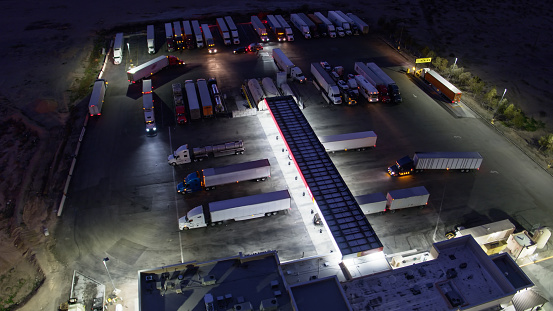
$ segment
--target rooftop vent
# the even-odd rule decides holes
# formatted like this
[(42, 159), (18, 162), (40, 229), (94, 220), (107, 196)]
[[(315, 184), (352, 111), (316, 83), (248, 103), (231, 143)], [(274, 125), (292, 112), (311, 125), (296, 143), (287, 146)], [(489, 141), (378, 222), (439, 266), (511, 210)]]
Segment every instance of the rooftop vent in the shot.
[(278, 303), (276, 298), (269, 298), (271, 299), (266, 299), (261, 301), (260, 307), (260, 311), (271, 311), (278, 310)]
[(209, 275), (203, 278), (202, 279), (202, 285), (205, 286), (212, 285), (216, 284), (216, 279), (214, 275)]

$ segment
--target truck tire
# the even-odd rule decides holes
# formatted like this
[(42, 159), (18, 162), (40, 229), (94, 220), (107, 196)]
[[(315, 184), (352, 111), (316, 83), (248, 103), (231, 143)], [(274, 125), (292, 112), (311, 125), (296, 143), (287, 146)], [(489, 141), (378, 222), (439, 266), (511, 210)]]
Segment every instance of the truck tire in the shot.
[(271, 213), (273, 214), (271, 215), (277, 215), (279, 213), (276, 211)]
[(260, 179), (262, 180), (260, 181), (264, 181), (268, 178), (264, 177)]
[(265, 213), (265, 215), (266, 217), (270, 217), (272, 215), (269, 211), (269, 213)]
[(175, 166), (178, 164), (175, 162), (170, 163), (171, 166)]
[(208, 191), (210, 190), (210, 187), (205, 187), (205, 190)]

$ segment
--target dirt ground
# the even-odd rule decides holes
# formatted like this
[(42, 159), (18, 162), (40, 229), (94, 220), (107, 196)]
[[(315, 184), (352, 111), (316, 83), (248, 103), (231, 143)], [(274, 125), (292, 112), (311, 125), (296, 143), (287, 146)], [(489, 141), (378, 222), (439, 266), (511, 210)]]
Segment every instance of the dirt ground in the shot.
[[(553, 130), (553, 109), (548, 60), (552, 43), (548, 34), (553, 24), (553, 6), (539, 6), (529, 0), (510, 3), (478, 0), (470, 3), (432, 0), (416, 1), (399, 0), (377, 1), (279, 2), (279, 6), (268, 7), (264, 1), (212, 1), (208, 6), (200, 1), (190, 4), (174, 1), (139, 2), (126, 0), (116, 1), (71, 2), (55, 1), (3, 2), (3, 17), (0, 22), (4, 30), (0, 62), (2, 70), (0, 97), (0, 144), (5, 147), (0, 152), (0, 282), (0, 310), (15, 308), (23, 310), (54, 310), (56, 302), (49, 301), (49, 292), (67, 291), (68, 278), (75, 267), (50, 252), (50, 248), (56, 241), (44, 232), (55, 230), (57, 210), (74, 149), (86, 111), (86, 99), (76, 98), (74, 91), (85, 71), (86, 63), (98, 31), (130, 23), (198, 17), (206, 12), (218, 17), (233, 12), (247, 21), (248, 15), (277, 9), (304, 8), (310, 11), (336, 9), (355, 13), (369, 21), (372, 31), (378, 31), (378, 19), (401, 21), (403, 38), (413, 38), (411, 43), (430, 47), (452, 63), (458, 57), (458, 65), (479, 76), (490, 85), (508, 89), (506, 96), (511, 103), (518, 104), (528, 115), (546, 123), (549, 131)], [(523, 133), (517, 134), (503, 128), (509, 138), (522, 144), (534, 139), (537, 134)], [(465, 96), (465, 102), (478, 111), (479, 103)], [(536, 155), (541, 166), (546, 160)], [(481, 108), (480, 114), (490, 114)]]

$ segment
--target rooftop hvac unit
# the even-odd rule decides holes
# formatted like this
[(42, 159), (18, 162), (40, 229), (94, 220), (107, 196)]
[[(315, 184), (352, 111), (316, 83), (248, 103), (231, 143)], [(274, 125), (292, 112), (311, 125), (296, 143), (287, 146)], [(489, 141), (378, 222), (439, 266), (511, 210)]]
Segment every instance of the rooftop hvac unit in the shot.
[(233, 310), (236, 311), (252, 311), (254, 310), (250, 302), (245, 302), (238, 304), (234, 305)]
[(205, 276), (207, 277), (202, 278), (202, 285), (205, 286), (212, 285), (216, 284), (216, 280), (215, 276), (211, 275)]
[(276, 298), (269, 298), (271, 299), (266, 299), (261, 301), (260, 307), (260, 311), (274, 311), (278, 310), (278, 303)]

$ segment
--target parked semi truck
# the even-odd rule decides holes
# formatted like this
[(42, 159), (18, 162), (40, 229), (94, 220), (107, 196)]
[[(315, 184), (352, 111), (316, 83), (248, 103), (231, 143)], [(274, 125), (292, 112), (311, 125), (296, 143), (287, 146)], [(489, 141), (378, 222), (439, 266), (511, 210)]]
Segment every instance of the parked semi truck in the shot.
[(272, 31), (279, 42), (286, 41), (286, 37), (284, 29), (282, 25), (278, 22), (277, 18), (273, 15), (267, 15), (267, 26), (268, 24), (270, 30)]
[(215, 47), (215, 43), (211, 32), (208, 24), (201, 24), (201, 27), (204, 39), (205, 44), (208, 49), (208, 52), (213, 54), (217, 52), (217, 50)]
[(386, 86), (389, 95), (391, 99), (394, 103), (402, 103), (402, 98), (401, 98), (399, 89), (394, 80), (389, 77), (379, 66), (374, 63), (367, 63), (366, 65), (368, 69), (372, 71), (378, 78), (383, 85)]
[(154, 109), (154, 105), (153, 94), (151, 92), (143, 94), (143, 109), (146, 127), (146, 133), (149, 134), (154, 134), (157, 130), (155, 123)]
[(93, 90), (89, 102), (89, 106), (88, 104), (90, 116), (101, 115), (101, 111), (103, 106), (105, 95), (106, 88), (107, 82), (103, 79), (97, 79), (94, 84)]
[(263, 181), (270, 177), (270, 164), (268, 158), (254, 161), (213, 168), (209, 168), (189, 174), (185, 179), (185, 180), (177, 185), (177, 192), (183, 194), (197, 192), (203, 190), (213, 190), (216, 186), (250, 180), (257, 181)]
[(207, 84), (206, 80), (204, 79), (198, 79), (197, 82), (198, 91), (200, 96), (201, 103), (202, 109), (202, 114), (204, 118), (209, 118), (213, 116), (213, 105)]
[(353, 35), (359, 35), (359, 30), (357, 27), (357, 26), (352, 19), (341, 11), (335, 11), (341, 18), (347, 22)]
[(316, 25), (317, 29), (318, 32), (320, 36), (324, 36), (324, 37), (328, 36), (328, 28), (324, 22), (318, 17), (314, 14), (307, 14), (307, 17)]
[(336, 29), (333, 23), (326, 17), (320, 12), (315, 12), (314, 15), (322, 21), (326, 28), (328, 33), (329, 37), (334, 38), (336, 37)]
[(196, 90), (195, 84), (193, 80), (186, 80), (185, 83), (185, 88), (187, 95), (188, 102), (188, 106), (190, 114), (191, 119), (194, 120), (201, 119), (201, 112)]
[(191, 22), (193, 33), (194, 31), (195, 39), (196, 43), (198, 48), (203, 48), (204, 46), (204, 42), (203, 37), (202, 30), (198, 21), (196, 20), (192, 20)]
[(281, 50), (282, 49), (274, 48), (273, 51), (273, 58), (276, 64), (279, 69), (286, 72), (287, 76), (302, 83), (306, 81), (306, 79), (299, 67), (295, 66)]
[(422, 75), (424, 79), (428, 82), (440, 93), (450, 100), (451, 103), (459, 103), (462, 95), (462, 92), (452, 84), (436, 72), (428, 68), (424, 68), (422, 71)]
[(328, 18), (337, 28), (338, 33), (340, 30), (338, 29), (341, 29), (347, 35), (352, 35), (352, 32), (349, 23), (344, 19), (335, 11), (328, 11)]
[(411, 188), (389, 191), (386, 196), (387, 200), (387, 210), (393, 211), (406, 208), (413, 207), (423, 207), (428, 204), (429, 194), (427, 190), (424, 186), (420, 186)]
[(369, 30), (369, 26), (362, 20), (354, 14), (352, 13), (347, 13), (347, 15), (353, 22), (357, 27), (358, 28), (360, 33), (363, 34), (368, 34)]
[(329, 103), (337, 104), (341, 104), (342, 102), (340, 90), (336, 83), (330, 76), (326, 70), (318, 63), (311, 63), (311, 72), (314, 78), (315, 86), (322, 91), (323, 98)]
[(190, 22), (189, 20), (186, 20), (182, 22), (183, 24), (183, 32), (185, 36), (185, 43), (186, 49), (193, 49), (195, 46), (195, 39)]
[(311, 37), (318, 38), (319, 36), (318, 28), (316, 24), (304, 13), (297, 13), (297, 14), (305, 23), (309, 28), (309, 31), (311, 35)]
[(115, 65), (121, 64), (122, 60), (123, 53), (123, 44), (124, 42), (123, 33), (117, 33), (115, 37), (113, 48), (113, 60)]
[(148, 25), (147, 28), (147, 39), (148, 53), (150, 54), (154, 54), (155, 52), (155, 38), (154, 25)]
[(382, 81), (378, 75), (368, 68), (364, 63), (360, 62), (354, 62), (354, 68), (355, 72), (364, 77), (370, 84), (374, 86), (378, 92), (378, 101), (383, 103), (387, 103), (391, 101), (385, 82)]
[(244, 145), (242, 140), (213, 145), (189, 149), (187, 144), (181, 146), (170, 155), (168, 157), (168, 164), (173, 166), (187, 163), (201, 161), (209, 157), (209, 156), (218, 157), (230, 155), (243, 154), (245, 150)]
[(226, 15), (225, 20), (229, 28), (233, 42), (236, 45), (240, 44), (239, 36), (237, 28), (234, 23), (231, 16), (227, 16)]
[(378, 102), (380, 99), (378, 90), (363, 76), (361, 75), (355, 75), (355, 77), (354, 78), (358, 87), (359, 92), (366, 98), (368, 102)]
[(273, 192), (237, 198), (209, 203), (206, 207), (202, 206), (198, 206), (189, 211), (185, 216), (179, 219), (179, 230), (205, 227), (209, 225), (213, 226), (217, 224), (222, 224), (228, 221), (240, 221), (274, 215), (281, 211), (289, 210), (291, 207), (291, 199), (288, 190), (282, 190)]
[(264, 42), (268, 42), (269, 40), (266, 29), (264, 25), (258, 17), (254, 15), (255, 16), (251, 16), (251, 24), (258, 35), (259, 36), (261, 41)]
[(291, 42), (294, 41), (294, 37), (293, 32), (291, 27), (285, 19), (280, 15), (275, 15), (275, 16), (277, 20), (283, 28), (285, 32), (287, 41)]
[(217, 25), (219, 29), (221, 36), (223, 39), (225, 45), (231, 45), (232, 42), (231, 41), (230, 33), (226, 24), (224, 20), (224, 18), (220, 17), (216, 19)]
[(174, 83), (176, 84), (172, 84), (173, 95), (175, 107), (175, 112), (176, 120), (178, 124), (185, 124), (187, 121), (186, 117), (182, 91), (182, 87), (180, 83)]
[(168, 56), (162, 55), (143, 64), (128, 70), (127, 73), (128, 80), (131, 84), (141, 80), (144, 78), (149, 77), (163, 69), (168, 66), (179, 65), (185, 65), (185, 63), (174, 56)]
[(394, 165), (388, 168), (388, 173), (392, 176), (399, 176), (406, 175), (425, 170), (459, 170), (462, 172), (468, 172), (471, 170), (477, 170), (480, 168), (483, 158), (478, 152), (416, 152), (412, 160), (408, 155), (396, 161)]
[(358, 132), (342, 134), (327, 136), (320, 137), (319, 139), (322, 144), (327, 152), (331, 152), (353, 150), (363, 150), (367, 148), (376, 146), (377, 135), (372, 131), (365, 131), (363, 132)]
[(165, 23), (166, 43), (168, 52), (173, 52), (175, 49), (175, 45), (173, 35), (173, 31), (172, 24), (170, 23)]
[(381, 213), (385, 212), (387, 207), (387, 196), (382, 193), (371, 193), (373, 194), (368, 194), (354, 197), (356, 200), (364, 214), (368, 214)]
[(178, 50), (183, 48), (183, 37), (182, 32), (181, 25), (180, 21), (174, 21), (173, 24), (174, 35), (174, 39), (175, 45), (177, 49)]
[(311, 37), (309, 27), (301, 17), (297, 14), (290, 14), (290, 19), (292, 23), (300, 32), (306, 39), (310, 39)]

